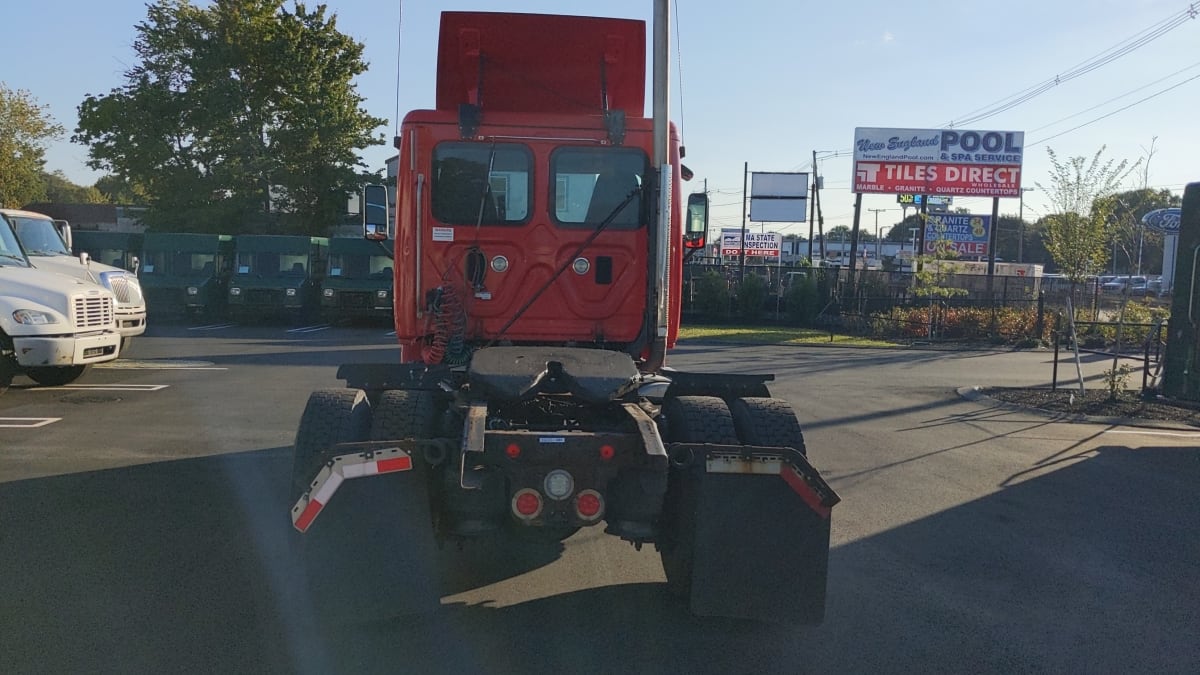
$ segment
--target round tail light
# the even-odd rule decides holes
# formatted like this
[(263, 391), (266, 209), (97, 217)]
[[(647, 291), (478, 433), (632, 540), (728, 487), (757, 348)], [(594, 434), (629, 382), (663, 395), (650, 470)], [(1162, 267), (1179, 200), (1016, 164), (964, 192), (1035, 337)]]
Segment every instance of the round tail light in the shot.
[(512, 498), (512, 509), (516, 516), (524, 520), (531, 520), (536, 518), (541, 513), (543, 504), (541, 496), (537, 491), (530, 488), (526, 488), (517, 491)]
[(577, 515), (583, 520), (588, 521), (598, 520), (603, 515), (604, 503), (602, 496), (594, 490), (587, 489), (580, 492), (575, 499), (575, 507)]

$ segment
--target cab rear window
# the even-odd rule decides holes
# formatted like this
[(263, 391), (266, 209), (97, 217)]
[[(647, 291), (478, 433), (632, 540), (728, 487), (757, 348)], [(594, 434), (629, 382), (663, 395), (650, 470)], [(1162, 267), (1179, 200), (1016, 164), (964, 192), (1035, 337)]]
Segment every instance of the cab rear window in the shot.
[(527, 147), (517, 144), (456, 143), (440, 143), (434, 150), (432, 178), (432, 211), (435, 219), (444, 223), (456, 225), (511, 225), (525, 223), (530, 215), (532, 176), (532, 154)]
[(647, 158), (642, 151), (630, 148), (602, 148), (580, 147), (559, 149), (551, 157), (551, 186), (555, 220), (559, 225), (595, 227), (611, 217), (608, 227), (616, 229), (634, 229), (642, 224), (642, 190), (647, 170)]

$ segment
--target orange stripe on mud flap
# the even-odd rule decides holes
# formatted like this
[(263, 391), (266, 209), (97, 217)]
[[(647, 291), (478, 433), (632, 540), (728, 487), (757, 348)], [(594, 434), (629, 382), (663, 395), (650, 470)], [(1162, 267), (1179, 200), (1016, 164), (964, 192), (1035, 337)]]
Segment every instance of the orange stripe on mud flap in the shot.
[(310, 500), (304, 510), (296, 520), (294, 524), (295, 528), (302, 533), (306, 532), (309, 527), (324, 506), (321, 502), (314, 500)]
[(829, 519), (831, 512), (831, 508), (823, 505), (820, 496), (807, 483), (794, 467), (784, 462), (779, 473), (784, 480), (818, 516), (824, 519)]
[(377, 471), (379, 474), (402, 471), (407, 471), (412, 469), (412, 459), (408, 456), (404, 455), (387, 459), (376, 462)]

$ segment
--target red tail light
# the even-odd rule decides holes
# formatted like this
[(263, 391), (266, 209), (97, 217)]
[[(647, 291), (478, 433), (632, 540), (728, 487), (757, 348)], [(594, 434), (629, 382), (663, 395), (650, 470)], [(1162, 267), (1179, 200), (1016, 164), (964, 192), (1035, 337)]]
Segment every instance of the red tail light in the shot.
[(602, 460), (607, 461), (611, 460), (615, 455), (615, 450), (613, 446), (605, 444), (601, 446), (599, 450), (599, 454)]
[(599, 519), (603, 515), (604, 503), (602, 496), (594, 490), (587, 489), (580, 492), (575, 499), (575, 508), (578, 516), (585, 521), (590, 521)]
[(537, 517), (541, 513), (543, 505), (541, 495), (535, 490), (528, 488), (517, 490), (512, 499), (512, 509), (516, 516), (524, 520), (531, 520)]
[(521, 454), (521, 449), (516, 443), (511, 443), (506, 447), (505, 452), (508, 457), (512, 459), (517, 459)]

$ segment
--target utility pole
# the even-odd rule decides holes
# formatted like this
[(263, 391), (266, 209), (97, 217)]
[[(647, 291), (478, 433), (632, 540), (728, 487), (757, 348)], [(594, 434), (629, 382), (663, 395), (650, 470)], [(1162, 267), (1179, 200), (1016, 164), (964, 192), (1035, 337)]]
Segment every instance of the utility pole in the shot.
[(813, 200), (810, 203), (808, 259), (811, 266), (813, 259), (813, 253), (814, 229), (816, 217), (816, 201), (818, 176), (816, 152), (817, 151), (813, 150), (811, 195)]
[(740, 258), (739, 267), (739, 284), (744, 283), (746, 239), (746, 228), (747, 208), (746, 204), (748, 175), (748, 160), (744, 164), (743, 199), (742, 226), (741, 227), (741, 239), (739, 245)]
[(1017, 260), (1018, 263), (1023, 263), (1023, 244), (1025, 236), (1025, 222), (1023, 218), (1023, 202), (1025, 193), (1035, 189), (1031, 187), (1022, 187), (1020, 196), (1019, 211), (1018, 245)]
[(892, 211), (895, 209), (877, 209), (873, 208), (868, 210), (874, 213), (875, 219), (874, 225), (875, 227), (876, 251), (876, 257), (877, 261), (880, 260), (881, 254), (881, 250), (880, 246), (881, 242), (880, 238), (879, 221), (878, 222), (879, 213), (884, 212)]

